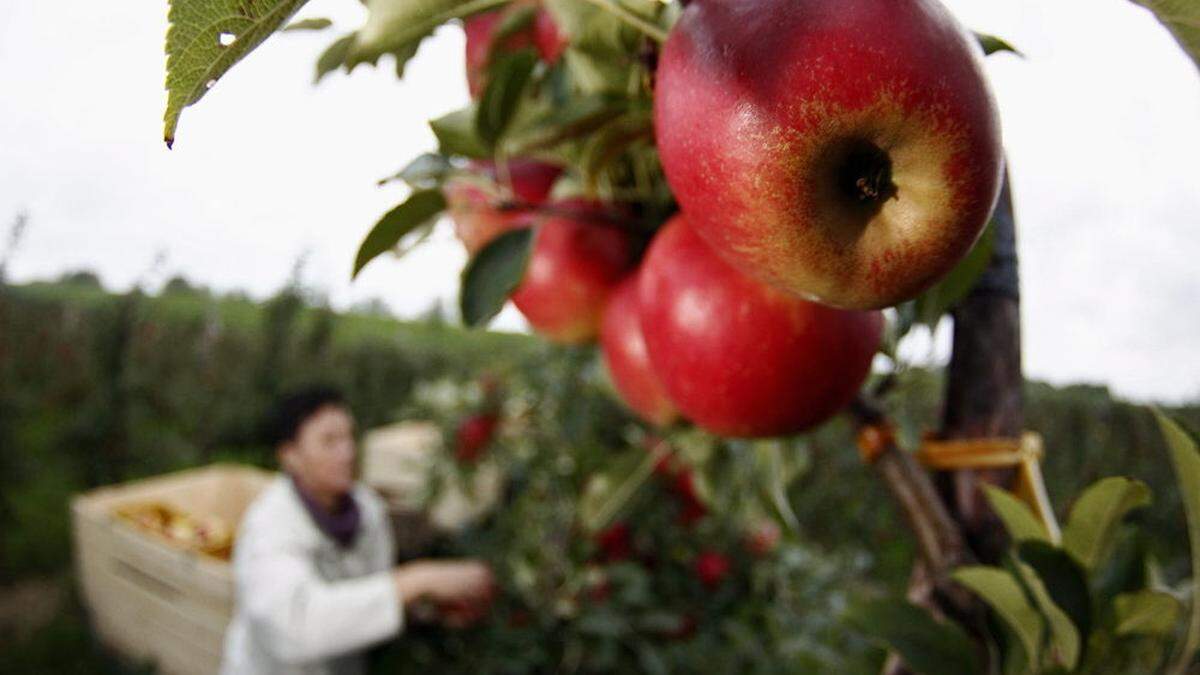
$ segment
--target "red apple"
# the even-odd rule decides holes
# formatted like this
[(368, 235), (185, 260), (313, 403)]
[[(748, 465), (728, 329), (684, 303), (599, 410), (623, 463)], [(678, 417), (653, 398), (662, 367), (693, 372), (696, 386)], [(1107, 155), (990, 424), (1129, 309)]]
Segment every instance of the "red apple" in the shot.
[(514, 51), (529, 47), (536, 48), (542, 60), (551, 64), (555, 63), (567, 46), (553, 19), (545, 9), (537, 8), (533, 24), (508, 36), (501, 45), (495, 45), (495, 34), (503, 22), (507, 11), (515, 11), (529, 3), (513, 3), (509, 10), (494, 10), (474, 15), (464, 20), (464, 29), (466, 37), (465, 57), (469, 92), (472, 98), (478, 98), (483, 92), (486, 82), (486, 72), (496, 51)]
[(747, 273), (799, 295), (844, 308), (881, 308), (912, 298), (941, 278), (966, 254), (985, 226), (998, 195), (1002, 165), (1000, 129), (994, 101), (985, 81), (977, 46), (937, 0), (695, 0), (685, 9), (665, 45), (658, 65), (655, 104), (656, 137), (667, 179), (693, 227), (718, 253)]
[(607, 561), (618, 561), (628, 559), (632, 553), (632, 535), (629, 526), (623, 522), (617, 522), (596, 534), (595, 540), (603, 559)]
[(821, 423), (850, 402), (867, 376), (882, 334), (883, 320), (881, 312), (841, 310), (809, 302), (750, 278), (717, 256), (680, 215), (668, 222), (655, 238), (642, 265), (639, 282), (643, 330), (654, 371), (681, 413), (699, 426), (722, 436), (759, 437), (797, 433)]
[(511, 297), (514, 303), (535, 330), (546, 339), (562, 343), (580, 343), (593, 339), (598, 333), (603, 311), (609, 297), (632, 267), (634, 248), (629, 234), (614, 223), (610, 214), (597, 204), (570, 201), (556, 204), (550, 208), (558, 213), (540, 219), (525, 277)]
[(491, 442), (499, 423), (497, 415), (490, 413), (471, 415), (463, 420), (458, 427), (456, 435), (455, 457), (459, 462), (472, 463), (479, 460), (486, 448)]
[(535, 17), (534, 30), (534, 40), (541, 59), (550, 65), (556, 63), (568, 46), (565, 36), (560, 32), (556, 23), (548, 11), (540, 9)]
[(678, 413), (652, 370), (642, 334), (638, 299), (637, 278), (636, 273), (624, 280), (612, 295), (604, 312), (600, 335), (600, 344), (603, 358), (614, 385), (623, 401), (639, 416), (650, 423), (661, 426), (668, 425), (677, 418)]
[(455, 629), (464, 629), (472, 626), (480, 622), (486, 614), (487, 608), (486, 604), (464, 600), (442, 601), (437, 607), (437, 611), (440, 621), (445, 627)]
[(723, 554), (713, 551), (706, 551), (698, 555), (694, 564), (695, 575), (704, 585), (710, 589), (716, 588), (729, 574), (731, 567), (730, 560)]
[(692, 470), (688, 468), (682, 468), (675, 474), (672, 485), (674, 491), (678, 497), (680, 510), (676, 521), (683, 527), (690, 527), (707, 515), (708, 509), (704, 502), (700, 499), (695, 486), (695, 479)]
[(451, 180), (443, 189), (456, 234), (463, 243), (469, 254), (474, 254), (494, 238), (507, 231), (531, 225), (533, 218), (533, 208), (544, 202), (562, 171), (561, 167), (529, 159), (512, 159), (506, 163), (507, 177), (506, 182), (502, 181), (494, 163), (489, 161), (473, 161), (469, 167), (470, 176)]
[(778, 546), (781, 536), (780, 528), (774, 521), (765, 519), (751, 526), (745, 534), (745, 545), (748, 552), (754, 557), (763, 558), (772, 553)]

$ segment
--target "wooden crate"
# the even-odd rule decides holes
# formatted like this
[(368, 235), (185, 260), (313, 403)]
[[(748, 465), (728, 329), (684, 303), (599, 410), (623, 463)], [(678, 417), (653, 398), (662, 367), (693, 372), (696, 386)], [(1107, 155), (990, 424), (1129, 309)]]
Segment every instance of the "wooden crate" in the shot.
[(234, 584), (231, 566), (227, 561), (175, 547), (168, 542), (114, 515), (118, 508), (154, 501), (195, 516), (215, 516), (235, 526), (248, 505), (274, 475), (254, 468), (225, 463), (95, 490), (75, 497), (71, 503), (76, 566), (82, 594), (90, 610), (98, 633), (105, 642), (131, 659), (156, 663), (161, 673), (185, 675), (216, 674), (221, 660), (224, 632), (234, 608)]

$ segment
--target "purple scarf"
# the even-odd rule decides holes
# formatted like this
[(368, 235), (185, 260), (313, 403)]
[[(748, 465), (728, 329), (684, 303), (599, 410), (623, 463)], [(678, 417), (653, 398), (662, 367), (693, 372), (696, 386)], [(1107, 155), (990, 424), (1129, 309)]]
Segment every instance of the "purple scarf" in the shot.
[(360, 529), (361, 517), (359, 506), (349, 491), (341, 497), (332, 512), (327, 510), (313, 497), (301, 487), (299, 481), (291, 476), (291, 482), (301, 502), (320, 531), (332, 539), (342, 548), (349, 548), (355, 540)]

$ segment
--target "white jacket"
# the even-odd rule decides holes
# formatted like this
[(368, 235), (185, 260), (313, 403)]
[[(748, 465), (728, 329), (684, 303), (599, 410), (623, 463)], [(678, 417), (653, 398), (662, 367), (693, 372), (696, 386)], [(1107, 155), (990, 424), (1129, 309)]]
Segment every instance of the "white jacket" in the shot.
[(364, 671), (363, 650), (398, 633), (403, 625), (403, 614), (392, 574), (394, 544), (384, 503), (376, 493), (359, 483), (353, 493), (361, 512), (361, 530), (352, 548), (342, 549), (318, 529), (298, 497), (289, 477), (281, 475), (258, 496), (245, 514), (238, 533), (233, 559), (236, 586), (236, 611), (226, 634), (222, 675), (329, 675), (356, 674)]

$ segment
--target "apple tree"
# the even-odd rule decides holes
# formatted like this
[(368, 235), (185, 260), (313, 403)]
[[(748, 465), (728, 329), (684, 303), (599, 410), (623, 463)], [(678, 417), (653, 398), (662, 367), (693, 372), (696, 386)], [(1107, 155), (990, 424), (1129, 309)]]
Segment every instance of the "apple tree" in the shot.
[[(854, 622), (894, 650), (888, 672), (1102, 672), (1116, 662), (1186, 673), (1200, 642), (1200, 590), (1187, 603), (1146, 579), (1114, 581), (1108, 566), (1115, 523), (1150, 498), (1142, 483), (1113, 477), (1083, 492), (1061, 530), (1044, 499), (1033, 440), (1023, 434), (1016, 231), (995, 103), (981, 65), (985, 55), (1016, 51), (1001, 38), (964, 30), (937, 0), (541, 0), (368, 0), (364, 25), (335, 39), (316, 61), (316, 79), (388, 59), (400, 78), (424, 39), (445, 23), (463, 25), (470, 105), (431, 121), (438, 150), (412, 159), (391, 179), (408, 187), (408, 196), (369, 228), (353, 265), (353, 275), (385, 253), (410, 251), (446, 216), (471, 257), (462, 272), (460, 310), (464, 324), (484, 327), (510, 300), (543, 339), (557, 344), (596, 345), (620, 400), (643, 420), (654, 465), (667, 459), (666, 447), (696, 440), (781, 438), (811, 431), (840, 413), (854, 420), (864, 461), (896, 499), (918, 550), (907, 600), (875, 602), (853, 612)], [(293, 20), (305, 0), (170, 0), (165, 142), (173, 144), (182, 110), (198, 101), (228, 69), (277, 31), (330, 28), (327, 19)], [(898, 342), (915, 327), (933, 326), (948, 313), (954, 330), (941, 425), (924, 439), (904, 438), (886, 411), (897, 396)], [(1200, 456), (1186, 431), (1162, 418), (1189, 509), (1194, 546), (1200, 546)], [(1200, 11), (1184, 2), (1146, 1), (1195, 61), (1200, 59)], [(630, 557), (629, 534), (613, 508), (586, 524), (608, 558)], [(497, 419), (476, 417), (459, 434), (459, 457), (474, 461)], [(695, 559), (698, 583), (715, 589), (729, 572), (729, 560), (710, 550)], [(703, 508), (684, 469), (660, 470), (685, 508)], [(1146, 654), (1131, 655), (1131, 637), (1150, 639)], [(760, 549), (778, 536), (767, 525), (755, 535)], [(729, 476), (748, 459), (731, 452)]]

